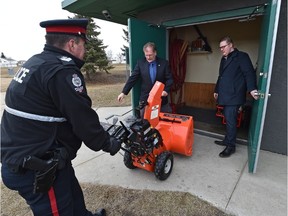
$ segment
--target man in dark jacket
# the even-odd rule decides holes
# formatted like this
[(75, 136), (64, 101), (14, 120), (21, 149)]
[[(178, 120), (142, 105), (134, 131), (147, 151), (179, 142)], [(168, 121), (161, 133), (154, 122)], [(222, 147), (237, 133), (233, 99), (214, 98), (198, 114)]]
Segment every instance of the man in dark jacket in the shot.
[(84, 63), (83, 59), (85, 51), (87, 19), (70, 19), (66, 20), (53, 20), (41, 22), (40, 26), (46, 28), (46, 43), (43, 52), (32, 57), (17, 72), (7, 90), (5, 101), (6, 105), (1, 122), (1, 146), (2, 180), (7, 187), (18, 192), (26, 201), (35, 216), (52, 215), (79, 216), (106, 215), (104, 208), (94, 214), (86, 209), (82, 191), (74, 172), (71, 162), (83, 142), (91, 149), (95, 151), (102, 150), (114, 155), (120, 150), (120, 143), (109, 135), (100, 124), (98, 115), (91, 107), (92, 103), (87, 93), (83, 76), (80, 70)]
[(142, 103), (142, 102), (146, 103), (150, 92), (156, 81), (163, 83), (165, 85), (164, 90), (162, 93), (162, 97), (161, 112), (171, 112), (171, 108), (168, 102), (168, 94), (173, 83), (172, 73), (171, 72), (168, 61), (157, 57), (157, 52), (155, 44), (151, 42), (149, 42), (144, 45), (143, 50), (145, 57), (137, 61), (135, 68), (131, 74), (124, 87), (121, 94), (118, 97), (118, 101), (121, 102), (126, 94), (127, 95), (139, 79), (141, 79), (141, 92), (139, 102)]
[(234, 47), (232, 39), (229, 37), (225, 37), (220, 40), (220, 49), (223, 56), (221, 60), (218, 79), (216, 85), (214, 93), (214, 97), (217, 101), (218, 104), (224, 107), (223, 111), (226, 122), (226, 133), (225, 137), (223, 141), (215, 141), (216, 144), (226, 146), (224, 150), (218, 155), (221, 157), (228, 157), (235, 152), (236, 147), (235, 146), (237, 131), (237, 119), (238, 111), (241, 105), (245, 104), (246, 100), (246, 92), (248, 91), (254, 99), (258, 99), (256, 79), (256, 74), (248, 54), (240, 51)]

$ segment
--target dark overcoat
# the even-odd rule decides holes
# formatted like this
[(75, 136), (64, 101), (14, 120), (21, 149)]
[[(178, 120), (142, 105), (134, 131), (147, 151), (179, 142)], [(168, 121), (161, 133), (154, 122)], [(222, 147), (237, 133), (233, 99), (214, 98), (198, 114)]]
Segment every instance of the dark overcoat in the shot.
[(219, 74), (214, 93), (218, 93), (218, 97), (217, 102), (220, 105), (241, 105), (245, 104), (246, 98), (246, 93), (251, 91), (257, 89), (256, 80), (257, 82), (256, 74), (251, 61), (247, 53), (242, 52), (235, 48), (234, 51), (229, 54), (227, 58), (222, 57), (219, 70)]

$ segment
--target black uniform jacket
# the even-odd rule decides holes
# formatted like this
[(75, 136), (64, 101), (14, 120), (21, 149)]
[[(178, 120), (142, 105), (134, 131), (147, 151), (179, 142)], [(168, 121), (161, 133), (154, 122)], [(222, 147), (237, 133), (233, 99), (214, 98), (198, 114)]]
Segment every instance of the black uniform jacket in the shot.
[(227, 60), (223, 57), (222, 57), (219, 70), (219, 76), (215, 88), (215, 93), (218, 93), (218, 105), (241, 105), (245, 103), (246, 99), (246, 93), (251, 91), (257, 89), (256, 78), (256, 74), (250, 59), (247, 53), (242, 52), (234, 48), (234, 51), (229, 54)]
[[(126, 96), (139, 79), (141, 79), (141, 92), (139, 101), (147, 101), (150, 92), (155, 83), (152, 83), (150, 76), (149, 67), (149, 63), (145, 58), (138, 60), (134, 70), (133, 70), (122, 91)], [(165, 86), (164, 90), (168, 93), (170, 92), (170, 89), (173, 83), (173, 80), (171, 71), (169, 66), (169, 62), (166, 60), (156, 57), (156, 78), (155, 82), (157, 81), (162, 82)], [(166, 97), (162, 97), (162, 104), (167, 104), (168, 100), (168, 98)]]
[(74, 57), (67, 52), (49, 45), (45, 45), (43, 53), (32, 56), (17, 72), (7, 90), (6, 95), (5, 102), (8, 107), (15, 110), (35, 115), (63, 118), (67, 120), (63, 122), (33, 120), (15, 115), (10, 112), (4, 111), (1, 122), (1, 161), (6, 163), (17, 164), (22, 163), (23, 158), (29, 155), (40, 156), (47, 151), (59, 146), (65, 146), (70, 154), (70, 160), (74, 158), (83, 141), (90, 148), (96, 151), (102, 149), (109, 140), (109, 135), (100, 124), (97, 113), (91, 107), (91, 100), (87, 94), (83, 76), (80, 70), (84, 62)]

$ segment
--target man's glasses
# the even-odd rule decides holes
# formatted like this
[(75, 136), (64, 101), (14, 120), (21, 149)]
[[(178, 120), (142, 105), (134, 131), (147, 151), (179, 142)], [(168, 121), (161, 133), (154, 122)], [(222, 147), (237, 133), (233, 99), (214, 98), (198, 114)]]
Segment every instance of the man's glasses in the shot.
[(226, 48), (226, 45), (227, 47), (230, 43), (227, 44), (219, 47), (219, 49), (223, 49)]

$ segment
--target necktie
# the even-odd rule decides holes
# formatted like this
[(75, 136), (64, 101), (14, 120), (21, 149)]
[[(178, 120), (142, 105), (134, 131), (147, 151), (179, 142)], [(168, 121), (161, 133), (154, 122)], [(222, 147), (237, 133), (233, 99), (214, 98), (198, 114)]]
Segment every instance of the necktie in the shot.
[(150, 70), (150, 75), (152, 83), (156, 82), (155, 81), (156, 75), (154, 68), (154, 63), (150, 63), (149, 72)]

